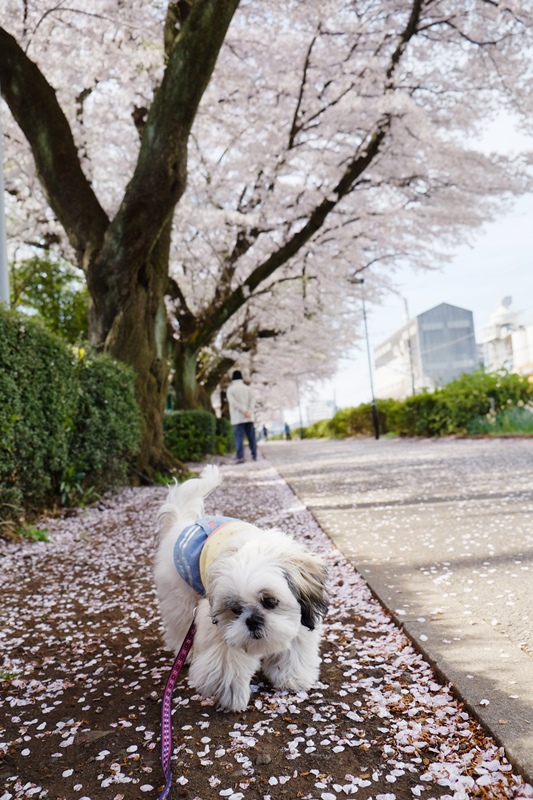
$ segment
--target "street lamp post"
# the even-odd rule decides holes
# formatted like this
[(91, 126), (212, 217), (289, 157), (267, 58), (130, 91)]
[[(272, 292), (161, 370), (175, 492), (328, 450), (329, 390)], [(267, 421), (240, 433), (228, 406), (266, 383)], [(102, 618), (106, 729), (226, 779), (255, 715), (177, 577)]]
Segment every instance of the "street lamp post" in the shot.
[(410, 317), (409, 313), (408, 302), (406, 298), (398, 293), (398, 295), (403, 301), (405, 310), (407, 329), (407, 342), (409, 362), (411, 385), (411, 392), (414, 397), (415, 394), (415, 384), (414, 369), (412, 347), (411, 342), (410, 329)]
[(299, 413), (300, 433), (300, 439), (303, 439), (303, 425), (302, 414), (300, 394), (300, 389), (299, 385), (298, 376), (295, 376), (295, 380), (297, 392), (297, 400)]
[(361, 285), (361, 292), (363, 316), (367, 352), (369, 375), (372, 402), (371, 400), (372, 417), (375, 439), (378, 440), (380, 436), (379, 427), (379, 422), (373, 383), (372, 366), (371, 354), (368, 330), (364, 291), (364, 279), (362, 278), (352, 277), (351, 282), (355, 284)]

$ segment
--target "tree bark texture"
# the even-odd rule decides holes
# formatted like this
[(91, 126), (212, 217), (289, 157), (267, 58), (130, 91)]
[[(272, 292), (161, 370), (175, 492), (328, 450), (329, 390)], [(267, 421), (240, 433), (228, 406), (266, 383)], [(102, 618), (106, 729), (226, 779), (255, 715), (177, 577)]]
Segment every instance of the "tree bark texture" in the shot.
[(198, 381), (198, 374), (200, 353), (197, 348), (190, 347), (187, 341), (175, 342), (173, 354), (174, 363), (176, 367), (173, 380), (173, 385), (175, 392), (175, 400), (177, 408), (184, 409), (213, 410), (210, 397), (210, 392)]

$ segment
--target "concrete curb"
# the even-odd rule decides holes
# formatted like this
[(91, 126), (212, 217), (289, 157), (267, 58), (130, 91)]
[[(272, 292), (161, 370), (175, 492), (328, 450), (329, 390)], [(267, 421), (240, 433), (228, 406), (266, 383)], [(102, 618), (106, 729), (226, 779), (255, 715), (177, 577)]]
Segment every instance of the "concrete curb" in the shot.
[[(533, 675), (530, 658), (483, 620), (466, 626), (462, 619), (462, 606), (447, 599), (445, 605), (438, 592), (431, 593), (426, 586), (418, 602), (411, 592), (407, 609), (402, 607), (402, 594), (398, 587), (397, 575), (393, 578), (388, 570), (357, 562), (351, 554), (349, 545), (342, 537), (332, 533), (323, 519), (316, 519), (342, 553), (360, 573), (373, 593), (445, 682), (450, 683), (455, 694), (470, 712), (505, 751), (510, 762), (526, 781), (533, 784)], [(428, 607), (434, 611), (428, 616)]]

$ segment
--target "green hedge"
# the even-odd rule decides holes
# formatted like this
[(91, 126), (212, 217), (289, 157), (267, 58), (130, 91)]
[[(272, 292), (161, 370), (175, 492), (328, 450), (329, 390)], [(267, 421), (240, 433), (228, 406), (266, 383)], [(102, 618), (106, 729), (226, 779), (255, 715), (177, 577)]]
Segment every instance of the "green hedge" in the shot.
[(105, 357), (87, 354), (83, 358), (37, 322), (21, 315), (0, 309), (0, 521), (17, 520), (26, 512), (29, 516), (62, 499), (73, 500), (73, 487), (82, 492), (88, 487), (106, 488), (123, 480), (139, 445), (140, 433), (140, 414), (134, 398), (134, 379), (131, 371)]
[(71, 438), (70, 459), (82, 477), (89, 476), (91, 485), (104, 489), (106, 484), (117, 485), (126, 483), (132, 464), (132, 458), (139, 450), (141, 431), (141, 416), (135, 396), (133, 371), (106, 355), (81, 352), (83, 356), (76, 361), (75, 376), (78, 388), (78, 401), (74, 423), (75, 435)]
[[(376, 400), (381, 434), (394, 433), (401, 436), (422, 437), (434, 437), (454, 434), (458, 435), (498, 430), (491, 422), (491, 414), (500, 417), (505, 411), (507, 430), (513, 426), (513, 419), (520, 420), (520, 425), (526, 425), (529, 419), (527, 411), (509, 416), (508, 411), (525, 407), (533, 401), (533, 385), (524, 377), (506, 372), (488, 373), (481, 371), (466, 375), (433, 392), (425, 391), (401, 401), (386, 399)], [(373, 435), (373, 428), (371, 404), (339, 410), (332, 419), (319, 422), (305, 429), (305, 437), (339, 438), (358, 435)]]
[(213, 453), (215, 449), (216, 437), (216, 417), (211, 413), (204, 411), (192, 410), (188, 411), (170, 411), (165, 413), (164, 420), (164, 431), (165, 445), (175, 457), (182, 461), (200, 461), (209, 453)]
[(503, 371), (496, 373), (487, 373), (480, 370), (471, 374), (464, 375), (432, 393), (427, 392), (408, 398), (397, 406), (394, 417), (391, 421), (392, 427), (398, 434), (409, 436), (438, 436), (469, 433), (473, 420), (477, 417), (489, 414), (492, 408), (496, 413), (528, 402), (533, 399), (533, 386), (525, 377)]
[[(364, 435), (369, 436), (374, 435), (374, 427), (371, 402), (357, 406), (339, 410), (332, 419), (320, 421), (304, 429), (304, 438), (344, 438), (348, 436)], [(389, 399), (377, 401), (377, 408), (380, 433), (384, 434), (392, 431), (391, 424), (397, 412), (398, 401)]]
[(209, 454), (221, 454), (232, 452), (235, 447), (233, 427), (228, 419), (215, 417), (215, 415), (206, 411), (188, 410), (186, 411), (169, 411), (165, 413), (164, 426), (165, 445), (179, 460), (196, 462), (201, 461)]
[(70, 436), (76, 411), (77, 388), (72, 378), (72, 359), (66, 347), (39, 325), (17, 315), (1, 312), (0, 317), (0, 517), (15, 518), (20, 514), (22, 504), (30, 510), (40, 508), (51, 495), (61, 476), (63, 467), (68, 464)]

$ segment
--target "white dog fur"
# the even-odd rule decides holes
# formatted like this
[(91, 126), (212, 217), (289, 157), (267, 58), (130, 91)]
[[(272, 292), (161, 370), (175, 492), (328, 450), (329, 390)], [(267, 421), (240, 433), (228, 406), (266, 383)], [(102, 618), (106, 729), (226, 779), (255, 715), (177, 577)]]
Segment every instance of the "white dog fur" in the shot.
[(235, 711), (243, 710), (249, 705), (251, 677), (260, 669), (274, 687), (295, 690), (307, 690), (319, 677), (322, 618), (327, 608), (324, 593), (325, 569), (322, 559), (298, 543), (289, 535), (277, 529), (262, 529), (248, 525), (226, 542), (206, 571), (206, 598), (199, 594), (181, 578), (174, 563), (174, 547), (180, 532), (204, 515), (204, 498), (219, 485), (222, 479), (217, 467), (207, 466), (200, 477), (172, 487), (158, 514), (159, 544), (155, 558), (154, 575), (165, 632), (165, 644), (177, 654), (191, 622), (196, 607), (195, 622), (197, 629), (193, 645), (188, 681), (204, 696), (214, 697), (223, 708)]

